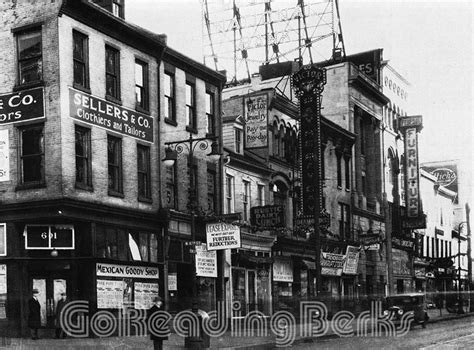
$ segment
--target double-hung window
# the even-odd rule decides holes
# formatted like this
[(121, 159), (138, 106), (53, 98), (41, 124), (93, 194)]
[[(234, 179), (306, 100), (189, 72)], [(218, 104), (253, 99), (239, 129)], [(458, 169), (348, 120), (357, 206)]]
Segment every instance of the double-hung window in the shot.
[(114, 194), (122, 194), (123, 190), (122, 179), (122, 139), (108, 135), (108, 185), (109, 193), (113, 195)]
[(73, 33), (73, 83), (75, 87), (79, 87), (87, 89), (89, 88), (89, 83), (88, 50), (88, 37), (80, 32), (74, 30)]
[(250, 182), (248, 181), (243, 180), (243, 191), (242, 195), (243, 211), (243, 220), (248, 222), (249, 218), (249, 213), (248, 213), (250, 205)]
[(124, 9), (123, 0), (113, 0), (112, 7), (112, 13), (116, 16), (122, 18), (124, 18)]
[(137, 158), (138, 192), (138, 197), (142, 199), (151, 199), (151, 187), (150, 156), (150, 147), (138, 144), (137, 147)]
[(235, 152), (241, 154), (242, 154), (242, 134), (242, 130), (238, 128), (234, 128), (235, 142)]
[(225, 183), (225, 189), (226, 187), (225, 196), (226, 194), (225, 210), (227, 214), (233, 212), (234, 200), (234, 193), (233, 180), (234, 180), (233, 176), (227, 174), (226, 176)]
[(215, 102), (214, 97), (215, 97), (214, 93), (208, 91), (207, 93), (206, 91), (206, 113), (208, 129), (208, 134), (213, 135), (215, 134)]
[(44, 182), (45, 170), (44, 134), (44, 125), (35, 125), (33, 126), (28, 126), (20, 130), (20, 149), (21, 159), (20, 163), (21, 171), (21, 183), (25, 185), (32, 184), (40, 184)]
[(135, 60), (135, 87), (136, 103), (136, 107), (145, 110), (149, 110), (149, 101), (148, 70), (148, 64), (139, 60)]
[(164, 77), (164, 96), (165, 98), (163, 111), (165, 120), (169, 121), (176, 122), (175, 109), (175, 79), (173, 74), (169, 72), (165, 72)]
[(187, 125), (191, 130), (192, 131), (196, 131), (197, 127), (195, 99), (195, 86), (194, 84), (190, 82), (186, 82), (186, 107)]
[(105, 46), (106, 56), (106, 96), (120, 101), (120, 52), (116, 49), (109, 46)]
[(91, 165), (91, 130), (83, 127), (77, 126), (75, 128), (75, 147), (76, 169), (76, 186), (88, 188), (92, 186)]
[(27, 84), (42, 81), (42, 35), (41, 28), (36, 28), (31, 30), (16, 33), (18, 56), (18, 78), (19, 84)]

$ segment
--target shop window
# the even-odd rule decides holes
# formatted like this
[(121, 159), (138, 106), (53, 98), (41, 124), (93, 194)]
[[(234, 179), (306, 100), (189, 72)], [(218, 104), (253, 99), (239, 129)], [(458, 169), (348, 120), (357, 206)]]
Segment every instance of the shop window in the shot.
[(42, 81), (42, 35), (41, 28), (36, 28), (31, 30), (20, 32), (16, 34), (18, 55), (18, 74), (19, 84), (27, 84)]
[(135, 261), (154, 262), (158, 262), (158, 242), (157, 235), (145, 232), (133, 232), (128, 234), (129, 240), (129, 247), (130, 255), (131, 259)]
[(20, 130), (20, 149), (21, 159), (20, 163), (21, 171), (21, 183), (25, 185), (32, 184), (32, 185), (44, 183), (45, 151), (44, 153), (44, 125), (34, 125), (25, 127)]
[(123, 260), (128, 260), (126, 241), (126, 234), (124, 230), (119, 229), (112, 227), (107, 227), (100, 225), (96, 225), (96, 256), (100, 258), (105, 258)]
[(164, 77), (164, 92), (165, 102), (163, 110), (164, 115), (165, 119), (169, 122), (176, 122), (175, 107), (175, 79), (174, 74), (169, 72), (165, 72)]
[(242, 144), (242, 130), (238, 128), (234, 128), (235, 142), (235, 152), (241, 154), (242, 154), (243, 145)]
[(75, 149), (76, 171), (76, 187), (91, 188), (92, 186), (91, 156), (91, 130), (87, 128), (82, 127), (75, 125)]
[(403, 294), (404, 292), (404, 283), (403, 279), (397, 279), (397, 294)]
[(172, 208), (176, 209), (176, 205), (177, 191), (178, 187), (174, 184), (176, 184), (176, 161), (174, 164), (170, 166), (166, 166), (166, 176), (165, 181), (166, 185), (165, 194), (165, 207), (168, 208)]
[(208, 134), (213, 135), (215, 135), (215, 118), (216, 114), (215, 109), (215, 95), (213, 92), (207, 91), (206, 94), (206, 112), (208, 131), (207, 129)]
[(187, 122), (188, 130), (189, 130), (193, 132), (197, 132), (197, 124), (196, 113), (195, 98), (196, 100), (195, 93), (195, 86), (194, 84), (190, 82), (186, 82), (186, 110)]
[(116, 194), (122, 194), (122, 139), (108, 135), (108, 180), (109, 180), (108, 184), (109, 194), (113, 195)]
[(138, 199), (151, 199), (151, 183), (150, 160), (150, 147), (139, 144), (137, 144), (137, 164), (138, 186)]
[(216, 212), (217, 202), (217, 187), (216, 178), (217, 180), (216, 172), (213, 170), (209, 170), (208, 168), (207, 175), (207, 194), (208, 206), (207, 210), (210, 212)]
[(106, 73), (106, 97), (109, 97), (113, 99), (120, 100), (120, 52), (117, 50), (107, 45), (105, 49), (106, 55), (105, 59)]
[(139, 60), (135, 60), (135, 89), (136, 103), (136, 107), (145, 110), (149, 109), (149, 94), (148, 71), (148, 64)]

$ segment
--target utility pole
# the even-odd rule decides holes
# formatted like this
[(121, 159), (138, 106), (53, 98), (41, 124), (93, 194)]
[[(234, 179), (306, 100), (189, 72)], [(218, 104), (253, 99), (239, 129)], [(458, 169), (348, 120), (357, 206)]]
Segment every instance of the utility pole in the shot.
[(387, 193), (384, 191), (383, 196), (384, 213), (386, 220), (385, 232), (386, 238), (386, 250), (387, 274), (388, 292), (388, 296), (394, 295), (393, 294), (394, 285), (393, 280), (393, 271), (392, 238), (392, 219), (388, 202), (387, 197)]
[(472, 283), (472, 267), (471, 246), (471, 238), (470, 217), (470, 208), (468, 203), (466, 203), (465, 206), (466, 214), (467, 236), (467, 252), (468, 274), (468, 289), (470, 297), (470, 307), (469, 305), (470, 311), (469, 309), (470, 312), (472, 308), (471, 305), (472, 305), (471, 300), (471, 292), (470, 294)]

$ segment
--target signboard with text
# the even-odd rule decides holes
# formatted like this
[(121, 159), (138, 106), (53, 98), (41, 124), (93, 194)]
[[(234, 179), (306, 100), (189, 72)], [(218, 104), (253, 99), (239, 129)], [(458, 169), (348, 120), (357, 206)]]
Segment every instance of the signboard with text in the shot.
[(244, 98), (244, 104), (245, 136), (245, 148), (248, 149), (267, 147), (268, 143), (268, 98), (266, 94), (261, 95), (255, 95)]
[(343, 269), (343, 273), (346, 274), (356, 275), (357, 273), (359, 258), (359, 248), (354, 246), (347, 246), (346, 252), (346, 256), (344, 265)]
[(268, 205), (266, 206), (259, 206), (250, 208), (250, 218), (251, 224), (260, 228), (284, 227), (285, 223), (285, 214), (283, 206), (275, 205)]
[(217, 254), (215, 250), (207, 251), (206, 244), (196, 245), (195, 266), (196, 264), (196, 276), (205, 277), (217, 277)]
[(332, 276), (341, 276), (342, 274), (345, 259), (345, 255), (323, 252), (321, 252), (321, 275)]
[(456, 160), (451, 162), (444, 162), (438, 165), (434, 165), (428, 164), (426, 165), (422, 165), (422, 169), (426, 171), (435, 176), (437, 180), (436, 183), (437, 185), (442, 186), (458, 194), (458, 173), (457, 164)]
[(153, 279), (159, 279), (159, 272), (157, 267), (144, 266), (140, 266), (122, 265), (114, 264), (96, 263), (96, 273), (97, 277), (115, 277), (122, 278), (126, 277), (130, 278)]
[(123, 107), (116, 104), (96, 97), (70, 88), (69, 96), (70, 116), (74, 119), (125, 135), (133, 137), (140, 140), (153, 143), (153, 117)]
[(225, 223), (210, 223), (206, 224), (207, 248), (209, 250), (221, 250), (226, 249), (241, 248), (240, 227), (235, 225)]
[(293, 268), (292, 261), (288, 259), (275, 259), (275, 260), (273, 264), (273, 280), (279, 282), (293, 282)]
[(25, 249), (39, 250), (44, 249), (69, 250), (75, 249), (74, 226), (67, 224), (62, 225), (58, 224), (54, 225), (34, 225), (27, 224), (24, 229), (25, 245)]
[(10, 181), (10, 151), (9, 134), (9, 130), (0, 130), (0, 182)]
[(43, 88), (34, 88), (36, 89), (26, 90), (8, 94), (0, 95), (0, 125), (33, 120), (43, 118), (45, 118), (44, 103), (44, 93)]
[(363, 73), (369, 77), (376, 82), (380, 84), (380, 70), (383, 58), (383, 49), (377, 49), (369, 51), (346, 56), (346, 60), (352, 63)]

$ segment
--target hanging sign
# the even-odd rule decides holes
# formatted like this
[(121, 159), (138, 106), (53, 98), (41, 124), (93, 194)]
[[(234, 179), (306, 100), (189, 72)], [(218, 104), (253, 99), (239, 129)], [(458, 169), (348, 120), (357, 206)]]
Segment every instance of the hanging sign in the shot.
[(206, 225), (207, 245), (207, 250), (219, 250), (237, 248), (241, 248), (240, 227), (235, 225), (223, 223), (209, 223)]
[(346, 274), (356, 275), (357, 273), (359, 258), (359, 248), (354, 246), (347, 246), (346, 252), (346, 256), (343, 269), (343, 273)]
[(9, 130), (0, 130), (0, 182), (10, 181), (10, 157), (9, 136)]
[(250, 218), (251, 224), (260, 228), (264, 228), (283, 227), (285, 222), (284, 217), (285, 219), (284, 207), (279, 205), (268, 205), (266, 206), (259, 206), (250, 208)]
[(292, 261), (290, 260), (276, 259), (273, 264), (273, 280), (279, 282), (293, 282), (293, 270)]
[(196, 266), (196, 276), (207, 277), (217, 277), (217, 254), (215, 250), (209, 251), (206, 248), (206, 244), (196, 246), (195, 264)]
[(255, 95), (244, 98), (244, 103), (245, 135), (245, 148), (248, 149), (267, 147), (268, 143), (268, 101), (267, 103), (268, 98), (266, 94), (262, 95)]
[(345, 255), (323, 252), (321, 252), (321, 275), (336, 276), (342, 276), (343, 267), (345, 259)]

